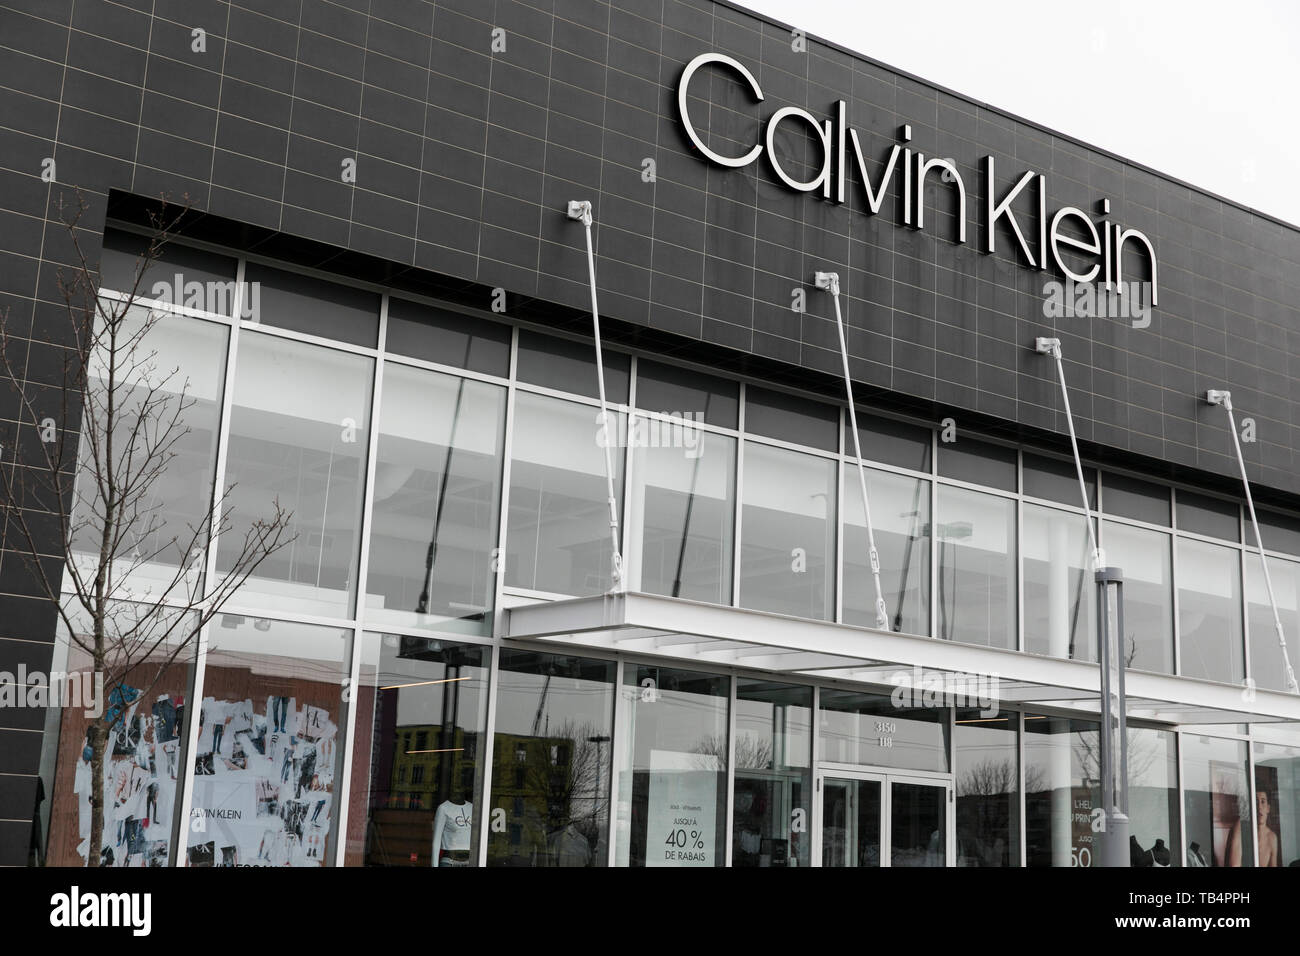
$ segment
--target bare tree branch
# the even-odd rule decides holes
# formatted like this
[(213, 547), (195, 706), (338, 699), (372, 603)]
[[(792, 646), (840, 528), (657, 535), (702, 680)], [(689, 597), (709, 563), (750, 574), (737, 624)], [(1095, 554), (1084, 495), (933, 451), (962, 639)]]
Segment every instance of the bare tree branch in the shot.
[[(8, 311), (0, 314), (0, 368), (19, 393), (20, 423), (13, 435), (0, 437), (0, 529), (7, 549), (23, 554), (36, 594), (54, 606), (66, 641), (87, 656), (110, 698), (146, 700), (171, 667), (193, 654), (199, 635), (268, 557), (293, 542), (290, 513), (274, 500), (267, 515), (251, 522), (240, 541), (232, 539), (228, 501), (233, 487), (206, 489), (206, 510), (182, 531), (170, 524), (162, 483), (178, 459), (191, 432), (186, 417), (197, 403), (180, 368), (161, 370), (150, 334), (169, 315), (142, 296), (142, 284), (188, 210), (162, 204), (128, 289), (101, 295), (99, 275), (86, 258), (78, 232), (88, 204), (79, 191), (72, 208), (58, 207), (71, 241), (73, 265), (59, 271), (58, 284), (70, 330), (61, 386), (26, 383), (27, 337), (14, 334)], [(91, 835), (88, 862), (99, 864), (104, 826), (103, 768), (110, 727), (121, 716), (107, 709), (91, 725)], [(42, 407), (58, 387), (58, 411)], [(224, 571), (210, 557), (219, 540)]]

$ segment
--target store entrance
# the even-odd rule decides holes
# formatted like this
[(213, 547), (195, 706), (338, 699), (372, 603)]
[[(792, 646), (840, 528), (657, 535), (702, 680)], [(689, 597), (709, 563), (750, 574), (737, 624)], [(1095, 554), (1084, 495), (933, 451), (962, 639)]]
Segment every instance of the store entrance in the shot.
[(820, 840), (815, 844), (820, 851), (820, 865), (828, 867), (874, 867), (878, 866), (943, 867), (950, 863), (951, 784), (950, 780), (886, 773), (833, 770), (819, 776), (817, 789), (821, 798)]

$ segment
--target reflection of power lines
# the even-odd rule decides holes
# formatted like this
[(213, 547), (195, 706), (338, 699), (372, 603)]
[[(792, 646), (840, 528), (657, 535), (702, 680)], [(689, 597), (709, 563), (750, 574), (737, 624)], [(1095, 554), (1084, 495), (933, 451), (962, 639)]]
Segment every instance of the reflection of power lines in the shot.
[[(939, 604), (941, 617), (939, 635), (943, 639), (952, 640), (952, 632), (955, 621), (955, 615), (950, 613), (945, 584), (947, 565), (945, 557), (949, 542), (960, 541), (971, 537), (973, 532), (972, 524), (968, 520), (936, 524), (935, 528), (939, 549)], [(954, 544), (951, 572), (953, 599), (957, 597), (957, 579), (956, 556), (960, 552)]]
[[(702, 431), (699, 437), (701, 446), (693, 464), (691, 480), (682, 536), (673, 584), (672, 597), (680, 597), (682, 571), (690, 529), (692, 514), (696, 496), (696, 491), (700, 465), (703, 455), (704, 435)], [(712, 390), (706, 391), (702, 420), (707, 421), (710, 403), (712, 396)]]
[[(462, 401), (467, 380), (463, 376), (458, 379), (457, 391), (445, 454), (430, 543), (426, 553), (425, 572), (423, 579), (423, 587), (417, 603), (416, 614), (428, 614), (433, 584), (433, 575), (437, 554), (440, 529), (445, 503), (452, 456), (454, 449)], [(470, 348), (474, 336), (467, 335), (464, 360), (461, 367), (469, 368)], [(480, 613), (470, 618), (481, 620), (483, 615)]]
[(902, 513), (899, 517), (908, 517), (912, 519), (906, 544), (901, 572), (900, 584), (896, 606), (893, 630), (901, 633), (903, 624), (904, 602), (909, 577), (914, 544), (917, 539), (917, 522), (920, 516), (919, 505), (919, 500), (923, 482), (917, 481), (914, 484), (914, 494), (911, 512)]

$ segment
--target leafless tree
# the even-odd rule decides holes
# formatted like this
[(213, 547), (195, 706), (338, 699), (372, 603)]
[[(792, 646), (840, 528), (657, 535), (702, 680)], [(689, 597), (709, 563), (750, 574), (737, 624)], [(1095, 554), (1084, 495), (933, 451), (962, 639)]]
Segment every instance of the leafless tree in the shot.
[(970, 766), (958, 778), (958, 796), (997, 796), (1014, 794), (1019, 786), (1019, 778), (1015, 761), (989, 759)]
[[(206, 575), (208, 550), (230, 529), (229, 492), (214, 496), (212, 484), (187, 490), (198, 499), (185, 508), (197, 521), (170, 519), (162, 482), (191, 431), (186, 416), (196, 401), (180, 368), (161, 368), (150, 336), (166, 314), (143, 305), (143, 278), (171, 240), (186, 209), (165, 206), (155, 215), (146, 248), (136, 261), (133, 284), (118, 297), (100, 296), (99, 270), (83, 254), (79, 225), (89, 206), (79, 191), (74, 203), (59, 206), (71, 243), (72, 266), (59, 269), (58, 286), (69, 327), (61, 384), (42, 387), (25, 382), (26, 331), (12, 328), (9, 313), (0, 314), (0, 368), (19, 395), (19, 427), (0, 439), (0, 512), (6, 547), (26, 559), (33, 593), (53, 604), (69, 647), (85, 654), (92, 675), (102, 675), (105, 698), (126, 703), (149, 700), (155, 685), (175, 663), (183, 666), (201, 631), (267, 557), (290, 543), (290, 516), (275, 499), (264, 516), (252, 522), (238, 548), (226, 542), (225, 570)], [(99, 865), (105, 822), (104, 758), (111, 730), (124, 708), (103, 706), (90, 725), (91, 819), (87, 861)]]
[[(735, 762), (737, 770), (772, 769), (773, 763), (773, 751), (771, 741), (748, 734), (737, 733), (735, 740)], [(728, 747), (726, 734), (705, 736), (697, 746), (694, 753), (699, 759), (693, 761), (699, 769), (714, 770), (727, 767)]]

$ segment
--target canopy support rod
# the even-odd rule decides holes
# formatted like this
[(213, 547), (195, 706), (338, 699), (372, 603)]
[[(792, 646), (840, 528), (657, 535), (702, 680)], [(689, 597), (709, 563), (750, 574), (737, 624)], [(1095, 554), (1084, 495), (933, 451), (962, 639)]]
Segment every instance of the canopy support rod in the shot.
[(814, 283), (817, 288), (830, 291), (833, 297), (853, 441), (868, 536), (870, 565), (875, 589), (876, 628), (889, 630), (889, 620), (881, 583), (879, 555), (875, 540), (857, 422), (840, 300), (839, 274), (834, 272), (815, 272)]
[(1285, 636), (1263, 545), (1259, 524), (1257, 519), (1237, 429), (1230, 390), (1208, 390), (1204, 400), (1209, 404), (1223, 406), (1228, 414), (1230, 429), (1243, 483), (1246, 501), (1255, 536), (1272, 611), (1275, 629), (1284, 664), (1287, 686), (1292, 692), (1300, 692), (1288, 652)]
[(1099, 547), (1088, 495), (1084, 473), (1078, 448), (1076, 435), (1063, 366), (1063, 357), (1059, 338), (1038, 337), (1035, 342), (1036, 353), (1049, 355), (1055, 360), (1068, 427), (1070, 439), (1093, 558), (1095, 571), (1105, 565), (1104, 554)]
[(590, 201), (569, 201), (567, 211), (568, 218), (582, 223), (585, 229), (587, 257), (596, 359), (600, 414), (604, 437), (602, 443), (604, 453), (611, 541), (611, 593), (621, 590), (623, 582), (623, 562), (620, 549), (618, 507), (614, 483), (614, 469), (611, 445), (618, 440), (617, 422), (610, 419), (607, 406), (594, 259), (592, 236), (593, 215)]

